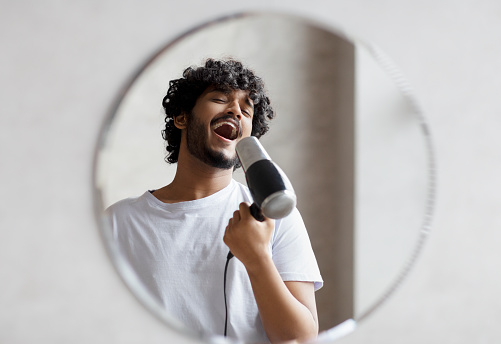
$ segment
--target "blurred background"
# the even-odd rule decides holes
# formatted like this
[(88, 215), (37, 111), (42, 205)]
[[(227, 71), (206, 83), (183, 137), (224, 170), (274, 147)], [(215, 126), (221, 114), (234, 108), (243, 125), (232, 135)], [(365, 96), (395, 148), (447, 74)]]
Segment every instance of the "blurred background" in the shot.
[(338, 343), (493, 343), (501, 340), (501, 299), (496, 295), (501, 288), (501, 232), (501, 180), (500, 137), (501, 121), (500, 80), (501, 60), (501, 4), (494, 1), (358, 1), (256, 1), (252, 3), (217, 1), (145, 1), (141, 2), (97, 1), (26, 1), (10, 2), (0, 0), (0, 105), (0, 169), (2, 197), (0, 205), (0, 343), (179, 343), (192, 341), (165, 327), (135, 300), (121, 282), (108, 258), (93, 216), (91, 177), (94, 150), (101, 124), (123, 86), (146, 58), (170, 40), (194, 26), (223, 15), (250, 10), (271, 10), (303, 15), (341, 28), (353, 35), (375, 43), (393, 58), (412, 86), (426, 113), (434, 137), (438, 166), (438, 200), (431, 234), (415, 267), (396, 293), (350, 335)]

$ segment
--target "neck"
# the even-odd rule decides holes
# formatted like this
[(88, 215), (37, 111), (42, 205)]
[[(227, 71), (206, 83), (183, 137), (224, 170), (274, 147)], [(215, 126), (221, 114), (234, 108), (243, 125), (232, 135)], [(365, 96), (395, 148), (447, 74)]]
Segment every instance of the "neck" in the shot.
[(172, 182), (168, 185), (154, 192), (153, 195), (163, 202), (168, 203), (175, 203), (200, 199), (211, 195), (221, 190), (231, 183), (233, 172), (232, 168), (227, 170), (212, 167), (208, 165), (188, 154), (182, 154), (181, 151), (177, 165), (176, 174)]

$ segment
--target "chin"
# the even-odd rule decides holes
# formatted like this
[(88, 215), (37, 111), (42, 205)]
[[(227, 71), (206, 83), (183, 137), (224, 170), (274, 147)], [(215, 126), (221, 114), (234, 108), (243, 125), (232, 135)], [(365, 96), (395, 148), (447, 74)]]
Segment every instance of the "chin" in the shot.
[(233, 149), (233, 154), (225, 154), (225, 152), (221, 151), (212, 150), (208, 149), (201, 160), (210, 166), (222, 169), (233, 169), (237, 163), (239, 165), (239, 160), (234, 150)]

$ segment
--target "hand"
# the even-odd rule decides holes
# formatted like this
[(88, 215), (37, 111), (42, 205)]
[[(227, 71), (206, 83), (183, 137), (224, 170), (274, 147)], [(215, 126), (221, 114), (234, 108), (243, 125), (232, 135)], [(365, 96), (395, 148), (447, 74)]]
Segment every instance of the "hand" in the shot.
[(274, 221), (266, 217), (263, 222), (258, 221), (251, 215), (248, 203), (241, 203), (238, 210), (234, 212), (227, 225), (223, 239), (225, 243), (230, 249), (230, 250), (247, 268), (260, 261), (264, 258), (269, 258), (270, 254), (269, 249), (269, 244), (274, 227)]

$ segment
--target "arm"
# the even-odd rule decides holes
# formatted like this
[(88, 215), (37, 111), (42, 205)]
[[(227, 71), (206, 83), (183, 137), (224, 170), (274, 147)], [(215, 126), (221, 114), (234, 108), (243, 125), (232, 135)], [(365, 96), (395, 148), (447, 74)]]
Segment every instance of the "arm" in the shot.
[(256, 221), (251, 215), (247, 204), (242, 203), (239, 209), (230, 220), (225, 232), (224, 241), (229, 247), (232, 252), (244, 265), (248, 274), (264, 328), (271, 342), (282, 342), (288, 340), (294, 340), (303, 341), (315, 337), (318, 333), (318, 324), (313, 282), (283, 282), (273, 262), (268, 246), (274, 226), (273, 220), (267, 219), (263, 222)]

